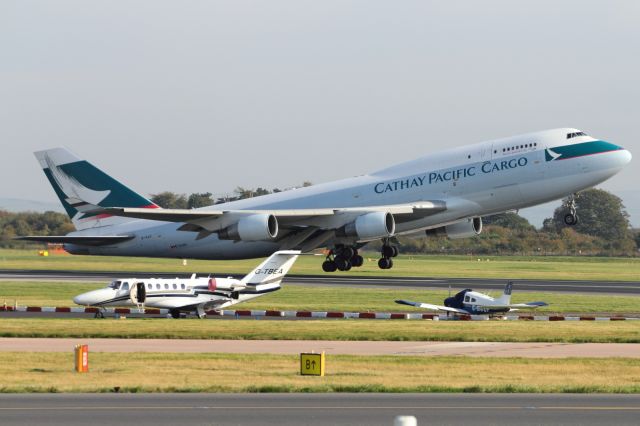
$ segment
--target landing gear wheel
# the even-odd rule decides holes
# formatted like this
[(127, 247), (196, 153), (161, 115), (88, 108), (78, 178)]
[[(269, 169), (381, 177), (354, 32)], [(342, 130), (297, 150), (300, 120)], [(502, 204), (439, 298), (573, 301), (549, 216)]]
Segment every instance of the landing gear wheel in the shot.
[(324, 272), (334, 272), (337, 270), (337, 266), (335, 262), (331, 260), (327, 259), (322, 265), (322, 268)]
[(357, 251), (352, 247), (346, 246), (341, 249), (339, 253), (339, 256), (344, 258), (346, 259), (350, 259), (357, 254)]
[(390, 269), (393, 265), (393, 263), (391, 259), (386, 257), (382, 257), (384, 258), (379, 259), (378, 264), (379, 268), (382, 269)]
[(569, 226), (573, 226), (577, 224), (578, 222), (578, 218), (576, 214), (574, 213), (570, 213), (564, 216), (564, 223)]
[(383, 245), (381, 249), (381, 253), (383, 258), (389, 258), (393, 257), (394, 249), (393, 251), (393, 246), (387, 245)]
[(340, 257), (336, 257), (334, 261), (336, 265), (338, 270), (343, 271), (347, 271), (351, 269), (352, 265), (350, 261), (344, 258)]
[(104, 317), (104, 313), (102, 311), (98, 311), (94, 314), (94, 318), (99, 319), (103, 319)]
[(391, 246), (392, 248), (392, 252), (393, 252), (391, 257), (397, 257), (399, 253), (399, 250), (397, 246)]
[(181, 318), (180, 317), (180, 311), (175, 309), (173, 309), (169, 311), (169, 312), (172, 318), (177, 319)]
[(361, 255), (357, 255), (357, 254), (350, 259), (352, 260), (350, 260), (353, 267), (359, 267), (363, 265), (364, 261), (363, 257)]
[(569, 213), (564, 216), (564, 223), (569, 226), (575, 226), (578, 222), (578, 217), (576, 211), (576, 204), (575, 199), (577, 196), (575, 193), (568, 197), (567, 205)]

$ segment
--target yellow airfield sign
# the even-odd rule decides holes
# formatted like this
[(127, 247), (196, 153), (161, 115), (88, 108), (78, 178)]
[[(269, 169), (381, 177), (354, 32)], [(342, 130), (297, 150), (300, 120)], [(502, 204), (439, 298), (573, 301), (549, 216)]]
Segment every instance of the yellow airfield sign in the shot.
[(320, 353), (300, 353), (300, 374), (304, 375), (325, 376), (325, 353), (324, 352)]

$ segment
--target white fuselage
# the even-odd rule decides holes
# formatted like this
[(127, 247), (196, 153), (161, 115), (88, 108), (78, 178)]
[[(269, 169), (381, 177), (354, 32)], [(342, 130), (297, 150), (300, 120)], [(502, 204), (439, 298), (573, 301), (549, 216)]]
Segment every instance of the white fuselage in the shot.
[[(254, 209), (298, 209), (379, 206), (426, 201), (443, 201), (447, 208), (437, 213), (414, 220), (396, 223), (396, 234), (402, 235), (450, 224), (467, 218), (488, 215), (527, 207), (554, 200), (596, 185), (619, 172), (632, 159), (629, 152), (612, 144), (584, 135), (567, 139), (567, 134), (576, 129), (556, 129), (455, 148), (430, 155), (365, 175), (264, 196), (236, 201), (201, 209), (227, 209), (231, 210)], [(268, 255), (281, 248), (279, 242), (252, 242), (220, 240), (215, 233), (199, 240), (194, 232), (177, 231), (181, 224), (146, 220), (134, 220), (128, 223), (111, 227), (103, 232), (111, 234), (118, 233), (136, 235), (132, 240), (110, 246), (92, 247), (65, 246), (71, 253), (88, 254), (213, 259), (231, 259), (260, 257)], [(100, 227), (85, 231), (79, 231), (71, 235), (95, 234), (100, 232)], [(339, 215), (331, 220), (341, 221)]]
[[(260, 296), (280, 289), (280, 283), (262, 284), (247, 286), (232, 278), (193, 278), (160, 279), (152, 278), (145, 279), (127, 278), (114, 281), (106, 288), (90, 291), (74, 297), (74, 303), (85, 306), (102, 307), (144, 306), (149, 308), (190, 310), (184, 306), (191, 307), (193, 311), (199, 306), (214, 306), (218, 309), (253, 299)], [(131, 289), (139, 283), (145, 286), (144, 297), (140, 296), (138, 289), (134, 290), (133, 297)], [(213, 280), (215, 285), (210, 284)]]

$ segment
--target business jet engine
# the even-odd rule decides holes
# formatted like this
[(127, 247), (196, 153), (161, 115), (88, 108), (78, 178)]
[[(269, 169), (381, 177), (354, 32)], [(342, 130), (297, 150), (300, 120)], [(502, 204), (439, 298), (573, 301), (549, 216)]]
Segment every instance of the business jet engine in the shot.
[(336, 235), (343, 237), (356, 237), (360, 240), (371, 240), (393, 236), (395, 232), (395, 220), (392, 214), (385, 212), (371, 212), (359, 216), (352, 222), (337, 230)]
[(246, 241), (270, 241), (277, 237), (279, 228), (277, 218), (271, 214), (254, 214), (242, 218), (236, 223), (218, 232), (219, 239), (223, 240)]
[(480, 234), (482, 230), (482, 219), (479, 217), (473, 217), (460, 222), (438, 228), (426, 230), (426, 235), (432, 237), (438, 237), (445, 236), (451, 239), (456, 239), (472, 237)]
[(228, 291), (241, 290), (246, 288), (246, 284), (238, 280), (230, 278), (226, 279), (214, 278), (210, 278), (208, 282), (208, 291), (214, 291), (219, 290)]

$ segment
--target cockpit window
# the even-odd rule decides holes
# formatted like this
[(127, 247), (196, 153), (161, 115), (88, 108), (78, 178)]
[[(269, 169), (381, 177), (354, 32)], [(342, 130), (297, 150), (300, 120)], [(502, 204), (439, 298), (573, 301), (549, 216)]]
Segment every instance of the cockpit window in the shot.
[(466, 295), (464, 300), (465, 302), (469, 302), (470, 298), (468, 295)]
[(114, 281), (110, 283), (109, 288), (113, 289), (117, 289), (116, 290), (120, 288), (121, 282), (119, 281)]
[(129, 284), (128, 282), (124, 282), (122, 285), (121, 289), (124, 290), (128, 290), (129, 288)]
[(567, 139), (570, 139), (576, 137), (583, 136), (587, 136), (587, 134), (583, 132), (579, 131), (581, 132), (577, 132), (569, 133), (567, 135)]

